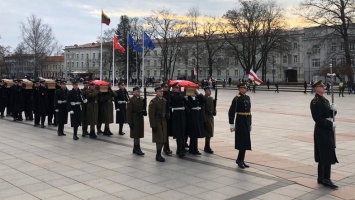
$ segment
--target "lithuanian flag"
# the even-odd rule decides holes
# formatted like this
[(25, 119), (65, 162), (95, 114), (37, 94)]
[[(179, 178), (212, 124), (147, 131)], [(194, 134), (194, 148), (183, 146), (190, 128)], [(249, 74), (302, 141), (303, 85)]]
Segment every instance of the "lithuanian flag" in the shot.
[(102, 23), (106, 24), (107, 25), (111, 24), (110, 23), (110, 19), (102, 10)]

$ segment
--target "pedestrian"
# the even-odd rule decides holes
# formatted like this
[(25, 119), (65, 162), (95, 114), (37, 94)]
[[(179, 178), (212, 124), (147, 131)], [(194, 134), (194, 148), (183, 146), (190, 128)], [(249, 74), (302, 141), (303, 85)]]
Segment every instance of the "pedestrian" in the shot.
[[(313, 79), (310, 83), (311, 88), (312, 87), (314, 83)], [(313, 94), (314, 90), (313, 92), (313, 88), (311, 91), (311, 94)]]
[(229, 88), (230, 86), (231, 88), (231, 84), (232, 80), (230, 76), (228, 79)]
[(113, 100), (116, 95), (117, 97), (117, 93), (110, 88), (112, 87), (109, 86), (107, 91), (105, 92), (100, 92), (99, 95), (99, 112), (97, 129), (100, 130), (102, 124), (104, 124), (105, 127), (104, 128), (103, 135), (109, 136), (113, 135), (108, 124), (113, 123)]
[(70, 114), (70, 117), (71, 127), (73, 127), (73, 138), (74, 140), (78, 140), (79, 138), (77, 135), (79, 125), (80, 127), (81, 125), (81, 120), (82, 104), (85, 103), (85, 100), (81, 93), (81, 92), (78, 86), (78, 82), (74, 81), (72, 82), (73, 88), (72, 90), (68, 92), (67, 99), (68, 110)]
[(167, 135), (167, 131), (166, 110), (166, 105), (167, 101), (163, 96), (163, 90), (161, 87), (157, 87), (154, 89), (156, 94), (155, 98), (152, 99), (149, 104), (149, 118), (150, 126), (152, 129), (152, 139), (153, 143), (156, 143), (156, 161), (161, 162), (165, 162), (165, 158), (163, 158), (161, 154), (163, 146), (166, 142), (168, 137)]
[(248, 168), (249, 166), (244, 162), (246, 150), (251, 150), (251, 143), (250, 134), (252, 127), (251, 104), (250, 98), (247, 94), (247, 86), (243, 83), (238, 85), (239, 93), (233, 100), (228, 113), (229, 118), (230, 130), (231, 132), (235, 132), (235, 149), (239, 149), (238, 157), (236, 162), (240, 168)]
[(119, 124), (119, 130), (118, 134), (121, 135), (125, 135), (125, 133), (123, 131), (123, 126), (126, 122), (127, 124), (126, 114), (127, 102), (128, 102), (130, 98), (128, 93), (125, 87), (125, 83), (122, 81), (121, 80), (118, 84), (119, 89), (116, 91), (117, 95), (114, 99), (116, 112), (116, 124)]
[(330, 105), (329, 101), (324, 97), (325, 90), (321, 79), (312, 86), (316, 93), (310, 104), (310, 108), (312, 115), (313, 120), (315, 121), (314, 136), (314, 144), (315, 160), (318, 164), (318, 176), (317, 180), (318, 184), (322, 184), (326, 187), (329, 187), (335, 189), (339, 187), (333, 183), (330, 178), (331, 170), (331, 165), (338, 163), (335, 151), (335, 136), (334, 131), (336, 127), (336, 123), (332, 119), (336, 113), (336, 105), (334, 104)]
[(276, 81), (275, 86), (276, 87), (275, 94), (276, 92), (279, 93), (279, 83), (277, 82)]
[[(330, 84), (332, 84), (328, 81), (326, 85), (327, 95), (330, 95)], [(311, 90), (313, 91), (313, 89)], [(314, 92), (312, 92), (312, 93), (313, 93)]]
[(94, 82), (91, 82), (89, 85), (89, 90), (87, 90), (86, 95), (87, 102), (86, 109), (86, 121), (87, 125), (90, 125), (90, 132), (89, 134), (91, 139), (95, 139), (97, 136), (95, 132), (95, 126), (97, 125), (98, 119), (98, 100), (99, 90), (94, 86), (96, 86)]
[(55, 91), (54, 104), (56, 115), (57, 122), (58, 126), (58, 130), (57, 132), (58, 136), (66, 136), (66, 134), (64, 132), (64, 125), (67, 124), (68, 118), (68, 113), (67, 98), (68, 90), (66, 86), (66, 81), (61, 81), (60, 84), (61, 88)]
[(352, 87), (353, 83), (349, 80), (347, 82), (348, 93), (349, 95), (353, 92), (352, 91), (353, 85)]
[(141, 149), (140, 144), (140, 138), (144, 138), (144, 116), (147, 116), (147, 114), (143, 107), (144, 104), (143, 99), (140, 95), (140, 88), (138, 87), (134, 87), (133, 90), (133, 96), (129, 101), (127, 104), (127, 113), (126, 111), (127, 123), (129, 124), (130, 130), (130, 137), (134, 139), (134, 144), (133, 153), (139, 155), (144, 155), (144, 154)]
[(308, 93), (307, 92), (307, 85), (308, 85), (306, 81), (304, 81), (304, 94)]
[(210, 143), (212, 136), (213, 138), (214, 132), (214, 116), (216, 116), (216, 110), (214, 106), (214, 100), (212, 96), (211, 98), (211, 90), (209, 87), (205, 87), (204, 89), (205, 93), (205, 97), (206, 101), (204, 105), (203, 103), (202, 110), (202, 112), (204, 116), (203, 118), (204, 120), (204, 131), (205, 141), (204, 152), (212, 154), (215, 152), (211, 149)]
[(163, 150), (166, 155), (171, 156), (173, 152), (171, 151), (169, 141), (169, 136), (173, 136), (172, 131), (172, 124), (171, 115), (172, 115), (170, 107), (171, 94), (169, 90), (169, 87), (167, 83), (162, 83), (161, 88), (162, 86), (163, 92), (163, 99), (164, 97), (167, 101), (166, 106), (166, 112), (165, 117), (167, 121), (167, 139), (164, 145)]
[(344, 96), (344, 82), (341, 80), (340, 79), (339, 86), (339, 98), (341, 94), (343, 98)]
[(270, 83), (269, 78), (267, 81), (267, 87), (269, 91)]
[(254, 80), (252, 82), (252, 92), (255, 93), (256, 93), (256, 84)]
[(85, 136), (89, 135), (87, 128), (88, 128), (88, 125), (86, 121), (87, 113), (87, 98), (86, 100), (87, 91), (89, 90), (88, 86), (88, 81), (84, 81), (83, 84), (84, 88), (80, 90), (83, 98), (85, 101), (85, 102), (81, 104), (82, 109), (81, 112), (81, 119), (82, 133), (82, 137), (87, 137)]

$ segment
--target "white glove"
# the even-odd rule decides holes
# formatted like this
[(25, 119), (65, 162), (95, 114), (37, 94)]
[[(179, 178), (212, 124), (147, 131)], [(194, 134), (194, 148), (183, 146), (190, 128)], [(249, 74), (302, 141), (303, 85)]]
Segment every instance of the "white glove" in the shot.
[(70, 114), (74, 114), (74, 111), (70, 111)]
[(55, 112), (59, 112), (58, 108), (57, 110), (56, 108)]
[(196, 97), (194, 96), (191, 97), (193, 98), (191, 99), (196, 100)]
[(60, 100), (58, 100), (57, 103), (60, 104), (63, 102)]
[(331, 110), (336, 111), (337, 111), (337, 109), (336, 104), (332, 103), (331, 108)]
[(199, 95), (200, 93), (200, 92), (197, 88), (196, 90), (196, 94)]
[(235, 131), (235, 125), (234, 124), (230, 124), (230, 130), (231, 132)]
[(120, 111), (119, 107), (118, 109), (117, 107), (116, 111)]
[(82, 103), (87, 103), (89, 101), (86, 99), (82, 101), (84, 102)]
[(333, 128), (336, 128), (336, 122), (333, 121)]
[(185, 88), (183, 87), (181, 87), (181, 92), (184, 92)]

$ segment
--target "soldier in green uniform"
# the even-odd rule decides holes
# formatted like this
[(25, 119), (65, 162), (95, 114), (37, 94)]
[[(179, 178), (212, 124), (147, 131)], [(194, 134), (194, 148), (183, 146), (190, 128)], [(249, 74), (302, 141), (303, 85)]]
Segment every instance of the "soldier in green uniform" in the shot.
[(250, 97), (246, 94), (247, 90), (247, 87), (245, 83), (242, 83), (238, 85), (239, 90), (239, 94), (233, 99), (228, 113), (229, 119), (230, 128), (231, 132), (235, 132), (235, 149), (239, 149), (238, 157), (236, 162), (240, 168), (247, 168), (249, 167), (244, 161), (246, 150), (251, 150), (251, 141), (250, 136), (252, 120), (251, 111), (251, 104)]
[(89, 89), (88, 85), (88, 81), (84, 81), (83, 84), (84, 86), (82, 90), (81, 88), (81, 93), (84, 100), (82, 106), (81, 116), (82, 132), (82, 137), (86, 137), (86, 135), (90, 135), (88, 133), (87, 127), (88, 129), (88, 125), (86, 121), (87, 113), (87, 101), (86, 96), (87, 92)]
[(163, 98), (163, 91), (161, 87), (156, 87), (155, 89), (156, 95), (156, 97), (151, 100), (149, 106), (149, 119), (150, 125), (152, 129), (153, 142), (156, 143), (156, 161), (163, 162), (165, 162), (165, 158), (163, 158), (161, 154), (163, 145), (167, 140), (167, 123), (165, 115), (166, 115), (166, 102), (167, 100)]
[(336, 114), (336, 105), (334, 104), (330, 105), (329, 101), (323, 96), (325, 92), (324, 84), (320, 80), (312, 85), (312, 87), (316, 93), (310, 104), (311, 114), (312, 112), (312, 117), (315, 122), (314, 133), (314, 143), (315, 160), (318, 164), (318, 177), (317, 182), (326, 186), (335, 189), (339, 187), (333, 183), (330, 178), (331, 170), (331, 165), (338, 163), (335, 151), (335, 139), (334, 130), (337, 124), (331, 120), (334, 116), (333, 113)]
[(216, 116), (216, 111), (214, 108), (214, 100), (212, 96), (211, 98), (211, 90), (208, 86), (204, 88), (205, 93), (205, 97), (206, 101), (204, 105), (203, 103), (202, 110), (202, 112), (204, 116), (204, 129), (205, 143), (204, 152), (212, 154), (214, 153), (210, 146), (210, 141), (212, 136), (213, 138), (214, 130), (214, 116)]
[(90, 83), (90, 85), (89, 89), (86, 93), (86, 99), (88, 100), (86, 110), (86, 121), (87, 125), (90, 125), (90, 138), (94, 139), (95, 138), (98, 136), (95, 133), (95, 125), (97, 125), (98, 119), (98, 96), (100, 92), (95, 87), (95, 83)]
[(104, 124), (105, 128), (103, 134), (104, 135), (109, 136), (114, 134), (110, 131), (109, 124), (112, 123), (113, 123), (113, 99), (116, 95), (117, 97), (117, 93), (110, 88), (112, 87), (109, 87), (107, 92), (100, 92), (99, 97), (99, 103), (100, 107), (99, 112), (98, 125), (96, 126), (100, 127), (97, 129), (100, 130), (101, 129), (101, 125)]
[(127, 119), (127, 123), (129, 124), (130, 130), (130, 137), (134, 139), (134, 144), (133, 153), (139, 155), (143, 155), (145, 154), (141, 151), (140, 144), (140, 138), (144, 138), (144, 116), (147, 116), (147, 114), (143, 107), (144, 103), (143, 104), (143, 99), (140, 95), (140, 88), (138, 87), (134, 87), (133, 90), (133, 97), (131, 98), (127, 104), (127, 113), (126, 111)]

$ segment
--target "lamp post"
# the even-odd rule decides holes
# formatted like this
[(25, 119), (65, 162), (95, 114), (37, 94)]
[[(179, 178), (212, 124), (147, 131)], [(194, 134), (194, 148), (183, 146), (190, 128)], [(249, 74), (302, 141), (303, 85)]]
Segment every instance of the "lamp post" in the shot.
[(309, 73), (309, 82), (311, 82), (311, 72), (310, 61), (310, 57), (312, 53), (313, 52), (307, 52), (308, 57), (308, 61)]
[(274, 55), (272, 56), (273, 60), (272, 62), (273, 62), (272, 70), (273, 78), (273, 84), (275, 81), (275, 70), (274, 66), (275, 62), (275, 56)]

